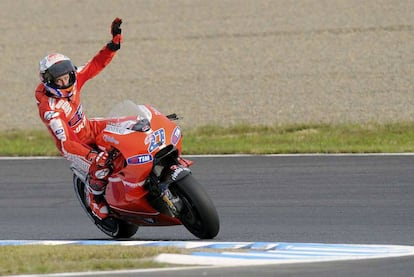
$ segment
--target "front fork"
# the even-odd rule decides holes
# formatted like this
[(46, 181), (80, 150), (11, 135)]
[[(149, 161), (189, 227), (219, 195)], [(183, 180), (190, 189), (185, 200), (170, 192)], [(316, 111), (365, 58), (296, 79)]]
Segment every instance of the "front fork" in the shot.
[(162, 192), (161, 195), (163, 201), (164, 201), (168, 208), (170, 212), (168, 214), (171, 216), (178, 216), (183, 206), (181, 199), (177, 196), (174, 196), (173, 194), (167, 186)]
[(147, 188), (150, 192), (148, 198), (149, 201), (153, 207), (160, 212), (168, 215), (172, 217), (175, 217), (179, 215), (182, 209), (183, 205), (182, 201), (174, 192), (170, 190), (170, 186), (174, 184), (178, 181), (184, 178), (192, 172), (188, 167), (192, 164), (192, 161), (186, 160), (178, 157), (175, 163), (168, 166), (164, 165), (162, 169), (158, 165), (154, 165), (153, 171), (152, 171), (145, 184)]

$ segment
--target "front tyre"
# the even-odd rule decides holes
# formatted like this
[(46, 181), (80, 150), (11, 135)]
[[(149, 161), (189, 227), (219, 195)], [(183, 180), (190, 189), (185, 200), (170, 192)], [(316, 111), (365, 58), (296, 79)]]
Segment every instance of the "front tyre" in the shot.
[(190, 174), (175, 183), (175, 185), (170, 186), (170, 190), (174, 192), (182, 201), (183, 205), (182, 209), (178, 217), (186, 228), (195, 236), (201, 239), (212, 239), (219, 233), (219, 217), (213, 202), (197, 180)]
[(94, 224), (104, 233), (110, 237), (119, 239), (124, 238), (129, 238), (133, 236), (138, 230), (138, 226), (110, 216), (104, 220), (101, 220), (94, 215), (88, 205), (86, 199), (86, 189), (85, 184), (75, 173), (73, 177), (73, 182), (76, 195), (82, 207), (85, 211)]

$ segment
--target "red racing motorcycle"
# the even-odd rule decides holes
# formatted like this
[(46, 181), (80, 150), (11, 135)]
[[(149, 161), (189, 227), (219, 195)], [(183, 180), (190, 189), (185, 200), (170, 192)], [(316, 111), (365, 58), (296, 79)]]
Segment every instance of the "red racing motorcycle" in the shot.
[(108, 151), (109, 156), (108, 164), (113, 169), (105, 193), (105, 198), (110, 208), (110, 214), (107, 219), (101, 220), (93, 215), (87, 203), (87, 172), (72, 166), (74, 188), (81, 205), (95, 225), (108, 236), (115, 238), (130, 238), (135, 234), (140, 226), (161, 226), (184, 225), (192, 234), (201, 239), (212, 239), (219, 233), (219, 217), (213, 202), (200, 184), (193, 176), (189, 167), (193, 163), (181, 157), (182, 131), (174, 121), (179, 118), (174, 114), (165, 116), (150, 105), (137, 105), (129, 101), (124, 101), (116, 106), (110, 115), (111, 119), (105, 129), (97, 138), (97, 147)]

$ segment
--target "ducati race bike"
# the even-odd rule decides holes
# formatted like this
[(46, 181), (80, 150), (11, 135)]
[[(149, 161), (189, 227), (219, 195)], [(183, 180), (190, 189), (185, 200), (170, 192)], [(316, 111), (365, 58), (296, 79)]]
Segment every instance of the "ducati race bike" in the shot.
[(112, 238), (130, 238), (135, 234), (140, 226), (163, 226), (182, 225), (195, 236), (201, 239), (212, 239), (219, 233), (219, 218), (214, 204), (202, 186), (193, 176), (190, 167), (192, 162), (181, 157), (182, 131), (175, 121), (179, 118), (174, 114), (166, 116), (149, 105), (137, 105), (129, 101), (124, 101), (113, 108), (109, 116), (110, 121), (104, 130), (96, 139), (96, 146), (107, 151), (109, 155), (107, 164), (112, 170), (104, 195), (110, 211), (109, 216), (103, 220), (94, 215), (88, 205), (88, 190), (87, 171), (71, 166), (73, 173), (73, 182), (76, 195), (81, 205), (95, 225), (103, 232)]

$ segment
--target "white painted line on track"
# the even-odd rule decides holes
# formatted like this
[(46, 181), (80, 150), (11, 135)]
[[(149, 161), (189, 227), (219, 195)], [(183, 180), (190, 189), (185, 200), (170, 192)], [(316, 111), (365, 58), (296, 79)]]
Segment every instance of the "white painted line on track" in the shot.
[[(281, 243), (279, 243), (274, 249), (262, 251), (254, 250), (246, 244), (238, 249), (247, 249), (247, 251), (201, 252), (194, 252), (188, 255), (178, 254), (161, 254), (155, 258), (156, 261), (175, 264), (192, 265), (236, 266), (247, 265), (263, 265), (278, 264), (319, 262), (368, 259), (397, 257), (414, 255), (414, 246), (384, 245), (346, 245), (324, 244)], [(208, 249), (213, 249), (216, 247), (212, 246)]]
[[(219, 154), (197, 155), (183, 155), (183, 157), (188, 158), (229, 158), (252, 157), (326, 157), (330, 156), (335, 157), (355, 157), (362, 156), (360, 157), (369, 156), (414, 156), (414, 152), (404, 152), (402, 153), (313, 153), (291, 154)], [(46, 160), (63, 159), (63, 157), (57, 156), (0, 156), (0, 160)]]
[(2, 156), (1, 158), (0, 156), (0, 160), (49, 160), (64, 159), (63, 157), (53, 156)]

